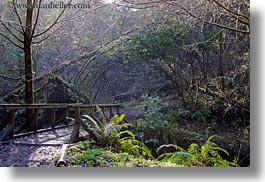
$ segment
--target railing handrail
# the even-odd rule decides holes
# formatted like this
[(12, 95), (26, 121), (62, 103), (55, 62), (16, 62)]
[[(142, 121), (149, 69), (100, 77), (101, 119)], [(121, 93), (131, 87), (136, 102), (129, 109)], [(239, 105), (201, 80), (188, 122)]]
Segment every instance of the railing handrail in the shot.
[(0, 107), (4, 107), (9, 110), (13, 110), (28, 109), (49, 109), (47, 108), (56, 109), (72, 107), (75, 108), (75, 107), (86, 108), (101, 107), (120, 107), (123, 105), (121, 104), (91, 104), (73, 103), (35, 103), (33, 104), (0, 104)]
[[(9, 132), (3, 137), (0, 136), (0, 140), (3, 140), (9, 133), (12, 138), (15, 136), (15, 112), (18, 110), (24, 109), (29, 110), (33, 110), (33, 116), (32, 120), (34, 124), (34, 132), (36, 133), (39, 131), (38, 112), (39, 109), (50, 109), (51, 111), (51, 123), (52, 129), (56, 129), (56, 113), (57, 109), (64, 109), (65, 113), (61, 118), (67, 118), (69, 115), (70, 110), (75, 112), (74, 117), (76, 121), (80, 120), (80, 111), (86, 109), (90, 109), (91, 113), (90, 112), (91, 116), (92, 117), (96, 120), (94, 113), (97, 106), (101, 108), (102, 108), (103, 113), (105, 116), (105, 109), (109, 109), (109, 118), (112, 118), (114, 116), (113, 109), (115, 109), (116, 113), (116, 114), (120, 114), (119, 110), (122, 105), (123, 104), (93, 104), (71, 103), (35, 103), (33, 104), (0, 104), (0, 107), (4, 108), (6, 110), (8, 114), (9, 122), (5, 124), (7, 126), (9, 123), (9, 128), (7, 128)], [(78, 130), (76, 133), (71, 135), (71, 141), (76, 139), (77, 137), (78, 139), (79, 130), (80, 127), (76, 127)], [(76, 122), (75, 125), (78, 126), (80, 125)]]

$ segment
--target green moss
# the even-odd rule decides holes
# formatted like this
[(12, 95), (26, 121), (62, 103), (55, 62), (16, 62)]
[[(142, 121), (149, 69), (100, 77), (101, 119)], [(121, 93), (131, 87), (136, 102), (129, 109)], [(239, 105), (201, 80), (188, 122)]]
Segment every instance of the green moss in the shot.
[(140, 157), (130, 154), (124, 152), (122, 153), (115, 153), (110, 150), (105, 150), (101, 149), (96, 146), (86, 142), (80, 142), (75, 146), (70, 148), (69, 151), (69, 158), (70, 164), (73, 166), (92, 167), (180, 167), (180, 166), (176, 164), (169, 161), (170, 162), (162, 162), (157, 160), (151, 159), (145, 159), (144, 157), (140, 156)]
[(70, 161), (71, 164), (74, 165), (81, 165), (85, 167), (96, 167), (96, 157), (102, 154), (102, 150), (100, 149), (91, 149), (87, 150), (73, 156), (71, 156)]
[(100, 160), (112, 161), (111, 162), (111, 167), (180, 167), (179, 165), (169, 162), (160, 162), (156, 160), (144, 159), (146, 158), (140, 157), (136, 157), (127, 153), (113, 153), (109, 151), (105, 151), (102, 155), (102, 157)]
[(145, 159), (142, 157), (136, 157), (127, 153), (114, 153), (110, 151), (105, 151), (98, 149), (93, 149), (91, 150), (83, 152), (80, 156), (70, 163), (73, 165), (81, 165), (87, 167), (180, 167), (180, 166), (171, 162), (162, 162), (155, 160), (149, 160)]

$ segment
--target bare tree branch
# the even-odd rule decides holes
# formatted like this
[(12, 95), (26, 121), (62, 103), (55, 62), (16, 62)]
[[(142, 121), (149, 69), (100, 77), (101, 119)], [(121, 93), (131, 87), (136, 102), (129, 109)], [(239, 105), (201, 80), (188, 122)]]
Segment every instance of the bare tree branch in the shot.
[(56, 19), (47, 29), (40, 33), (33, 36), (33, 38), (35, 38), (44, 34), (54, 27), (58, 22), (61, 17), (65, 11), (67, 7), (72, 1), (73, 0), (70, 0), (68, 3), (61, 12)]
[(249, 20), (250, 17), (246, 16), (246, 15), (235, 12), (230, 9), (226, 8), (223, 4), (216, 0), (207, 0), (209, 1), (213, 1), (214, 2), (219, 6), (226, 11), (235, 15), (236, 16), (242, 17), (248, 20)]
[[(36, 17), (34, 25), (32, 31), (31, 40), (32, 40), (36, 27), (39, 19), (40, 7), (40, 6), (42, 2), (42, 0), (39, 0), (39, 6)], [(35, 2), (36, 4), (38, 0), (34, 0), (34, 4), (35, 6)]]
[(4, 22), (0, 19), (0, 22), (9, 33), (17, 40), (22, 43), (23, 43), (23, 40), (21, 39), (12, 32)]
[(17, 47), (23, 50), (24, 48), (18, 44), (14, 42), (14, 41), (4, 34), (0, 32), (0, 35), (6, 39), (11, 43)]
[(20, 77), (13, 77), (5, 75), (0, 73), (0, 77), (7, 79), (16, 80), (20, 80), (24, 78)]
[(248, 31), (243, 30), (231, 27), (221, 24), (215, 23), (216, 22), (211, 22), (201, 18), (202, 17), (199, 17), (195, 15), (190, 11), (186, 8), (178, 3), (174, 2), (169, 3), (172, 4), (174, 4), (178, 6), (183, 10), (189, 15), (194, 18), (200, 20), (201, 22), (216, 26), (229, 30), (239, 32), (245, 34), (250, 34), (250, 32)]
[(38, 41), (34, 41), (31, 43), (35, 44), (38, 44), (49, 38), (55, 33), (61, 29), (67, 22), (66, 22), (62, 24), (61, 24), (58, 28), (45, 37)]
[(13, 5), (15, 13), (19, 21), (20, 26), (23, 33), (25, 32), (23, 26), (22, 20), (17, 10), (16, 5), (17, 1), (15, 0), (13, 0)]

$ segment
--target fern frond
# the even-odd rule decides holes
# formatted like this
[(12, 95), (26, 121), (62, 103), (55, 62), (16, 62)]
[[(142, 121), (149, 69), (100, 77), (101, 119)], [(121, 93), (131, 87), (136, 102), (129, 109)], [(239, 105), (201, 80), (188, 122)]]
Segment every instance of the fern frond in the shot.
[(124, 119), (125, 118), (125, 114), (123, 114), (119, 116), (116, 121), (116, 124), (120, 124)]
[(159, 153), (160, 153), (161, 150), (172, 147), (176, 149), (177, 152), (178, 150), (181, 151), (186, 151), (184, 149), (176, 145), (170, 144), (166, 144), (168, 145), (162, 145), (158, 148), (156, 152)]
[(194, 143), (193, 143), (189, 146), (188, 151), (189, 153), (193, 154), (197, 154), (199, 152), (199, 148), (198, 144)]
[(119, 124), (119, 129), (123, 129), (123, 128), (127, 129), (129, 127), (133, 127), (133, 125), (129, 123), (124, 123), (120, 125)]
[(135, 140), (135, 136), (131, 131), (125, 130), (127, 131), (123, 131), (118, 134), (118, 137), (120, 137), (125, 134), (130, 136), (130, 138)]
[(164, 153), (160, 155), (157, 157), (157, 160), (166, 160), (170, 158), (174, 153)]
[(224, 152), (228, 157), (229, 155), (228, 151), (220, 147), (215, 147), (211, 149), (214, 149), (212, 150), (220, 151)]
[(217, 135), (213, 135), (209, 137), (205, 143), (206, 144), (213, 142), (210, 140), (213, 140), (215, 138), (221, 138)]
[(85, 121), (90, 121), (95, 127), (96, 129), (100, 130), (100, 126), (98, 124), (93, 118), (88, 115), (83, 115), (81, 116), (87, 120)]
[(119, 117), (118, 115), (115, 115), (111, 118), (110, 123), (115, 124), (116, 124)]

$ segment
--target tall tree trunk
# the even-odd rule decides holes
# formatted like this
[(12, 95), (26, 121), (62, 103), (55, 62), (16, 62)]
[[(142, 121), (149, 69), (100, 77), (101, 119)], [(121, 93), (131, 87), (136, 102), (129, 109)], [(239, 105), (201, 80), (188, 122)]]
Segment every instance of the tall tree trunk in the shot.
[(219, 36), (219, 72), (218, 74), (220, 75), (218, 75), (221, 80), (220, 81), (220, 88), (223, 93), (225, 89), (224, 71), (223, 68), (223, 45), (224, 47), (223, 37), (224, 35), (222, 31)]
[[(34, 80), (33, 69), (32, 50), (32, 30), (33, 10), (33, 4), (32, 0), (27, 0), (27, 5), (26, 24), (24, 36), (24, 46), (25, 66), (25, 101), (27, 104), (31, 104), (34, 103), (34, 85), (33, 78)], [(33, 121), (33, 110), (27, 110), (27, 121), (30, 125), (31, 128), (35, 127)]]

